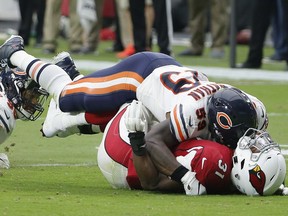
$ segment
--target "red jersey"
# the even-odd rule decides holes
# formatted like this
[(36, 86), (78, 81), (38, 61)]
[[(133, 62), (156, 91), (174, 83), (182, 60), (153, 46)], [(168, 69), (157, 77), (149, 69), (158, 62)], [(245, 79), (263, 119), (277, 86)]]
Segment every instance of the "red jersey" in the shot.
[[(176, 158), (179, 162), (190, 170), (196, 172), (196, 178), (202, 185), (206, 187), (208, 194), (220, 193), (225, 193), (230, 188), (230, 175), (232, 167), (232, 160), (233, 150), (232, 150), (225, 146), (208, 140), (197, 140), (195, 139), (182, 142), (173, 152)], [(132, 149), (129, 142), (127, 130), (125, 126), (123, 115), (127, 109), (124, 109), (119, 112), (107, 126), (98, 153), (98, 164), (103, 174), (113, 187), (119, 188), (127, 186), (132, 189), (140, 189), (141, 187), (140, 182), (133, 164), (133, 156)], [(119, 173), (124, 174), (121, 179), (117, 179), (115, 182), (115, 178), (121, 178)]]

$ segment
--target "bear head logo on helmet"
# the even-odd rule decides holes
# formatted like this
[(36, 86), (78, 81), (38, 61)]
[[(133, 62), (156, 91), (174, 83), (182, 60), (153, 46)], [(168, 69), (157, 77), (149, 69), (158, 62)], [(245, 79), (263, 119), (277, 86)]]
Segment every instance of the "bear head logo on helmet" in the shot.
[(212, 95), (208, 100), (207, 108), (208, 114), (208, 126), (211, 133), (212, 137), (215, 141), (228, 146), (234, 150), (237, 146), (238, 139), (243, 136), (247, 129), (252, 128), (257, 128), (257, 114), (254, 105), (246, 94), (240, 90), (235, 88), (225, 88), (221, 89)]

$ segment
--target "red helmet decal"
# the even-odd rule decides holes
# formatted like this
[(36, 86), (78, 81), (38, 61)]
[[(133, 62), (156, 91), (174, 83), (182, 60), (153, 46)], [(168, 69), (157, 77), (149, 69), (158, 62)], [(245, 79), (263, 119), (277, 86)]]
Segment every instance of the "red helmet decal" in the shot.
[(258, 165), (253, 168), (254, 169), (249, 170), (249, 180), (252, 186), (254, 187), (258, 194), (263, 195), (263, 192), (266, 180), (266, 177), (264, 173), (261, 169), (259, 165)]
[(216, 119), (219, 126), (224, 129), (229, 130), (232, 126), (232, 121), (229, 116), (225, 113), (223, 112), (217, 112)]

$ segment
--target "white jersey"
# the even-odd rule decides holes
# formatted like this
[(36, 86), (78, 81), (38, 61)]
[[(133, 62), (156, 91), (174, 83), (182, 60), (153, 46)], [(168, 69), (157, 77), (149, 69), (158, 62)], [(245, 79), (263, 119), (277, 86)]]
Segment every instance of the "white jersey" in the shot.
[(0, 144), (4, 142), (12, 133), (13, 129), (15, 128), (16, 122), (16, 113), (15, 109), (13, 105), (8, 99), (6, 95), (2, 92), (0, 92)]
[(209, 139), (210, 134), (208, 130), (207, 107), (207, 101), (210, 96), (222, 88), (229, 87), (228, 85), (220, 84), (208, 81), (208, 78), (203, 74), (194, 70), (185, 67), (181, 67), (173, 65), (170, 65), (157, 68), (143, 81), (137, 89), (137, 99), (141, 101), (152, 113), (158, 121), (162, 121), (166, 119), (166, 114), (170, 112), (170, 123), (171, 131), (179, 142), (195, 137), (200, 137), (204, 139)]

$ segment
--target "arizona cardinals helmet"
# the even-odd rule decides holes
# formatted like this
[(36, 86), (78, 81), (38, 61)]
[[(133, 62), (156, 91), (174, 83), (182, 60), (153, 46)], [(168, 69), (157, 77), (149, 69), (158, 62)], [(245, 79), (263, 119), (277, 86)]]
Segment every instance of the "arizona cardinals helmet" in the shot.
[[(239, 141), (233, 157), (233, 165), (231, 173), (232, 182), (241, 193), (248, 195), (271, 195), (275, 193), (283, 183), (285, 179), (286, 173), (286, 165), (284, 157), (281, 153), (279, 145), (273, 141), (267, 132), (262, 131), (254, 129), (249, 129), (245, 134)], [(246, 134), (251, 134), (249, 136)]]
[(13, 104), (16, 110), (18, 119), (34, 121), (42, 114), (44, 110), (43, 106), (47, 99), (49, 95), (46, 90), (40, 87), (36, 82), (29, 78), (27, 74), (18, 68), (14, 69), (7, 68), (1, 71), (0, 75), (0, 79), (2, 91), (6, 93), (7, 97)]
[(211, 133), (213, 139), (217, 142), (226, 145), (234, 150), (237, 146), (238, 139), (243, 136), (247, 129), (252, 128), (257, 128), (257, 114), (255, 109), (251, 101), (247, 95), (239, 89), (233, 88), (225, 88), (218, 91), (209, 98), (207, 106), (208, 114), (209, 125), (208, 126)]

